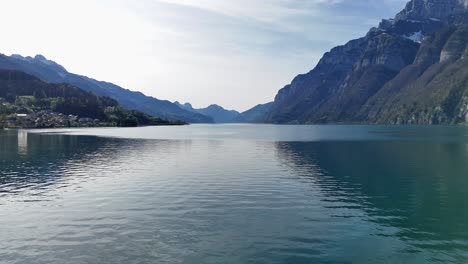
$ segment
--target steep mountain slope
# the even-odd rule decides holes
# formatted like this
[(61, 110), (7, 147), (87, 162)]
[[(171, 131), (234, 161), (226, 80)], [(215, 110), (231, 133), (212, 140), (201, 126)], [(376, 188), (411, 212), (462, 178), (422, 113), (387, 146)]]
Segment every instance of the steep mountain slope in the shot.
[(139, 92), (134, 92), (110, 83), (95, 80), (88, 77), (70, 73), (62, 66), (39, 55), (33, 57), (24, 57), (17, 55), (7, 56), (0, 54), (0, 69), (6, 69), (19, 70), (35, 76), (45, 81), (53, 83), (68, 83), (101, 96), (108, 96), (118, 101), (123, 106), (129, 109), (135, 109), (154, 116), (172, 120), (181, 120), (194, 123), (207, 122), (213, 122), (212, 118), (195, 113), (190, 112), (182, 109), (173, 103), (146, 96)]
[(273, 104), (273, 102), (272, 102), (264, 104), (260, 104), (240, 114), (235, 118), (234, 118), (233, 122), (240, 123), (260, 123), (262, 122), (265, 115), (270, 109)]
[(468, 24), (449, 26), (425, 38), (413, 64), (403, 69), (394, 79), (389, 82), (365, 104), (360, 113), (362, 120), (368, 120), (375, 123), (418, 124), (454, 124), (468, 121), (468, 61), (464, 58), (468, 57)]
[[(308, 73), (297, 77), (279, 92), (270, 110), (264, 117), (264, 121), (275, 123), (321, 123), (358, 122), (407, 123), (429, 123), (433, 118), (435, 123), (451, 123), (465, 120), (453, 117), (464, 114), (454, 111), (463, 106), (461, 101), (465, 93), (467, 79), (464, 54), (466, 43), (467, 0), (413, 0), (393, 19), (383, 20), (377, 28), (372, 28), (366, 36), (335, 48), (325, 54), (316, 67)], [(422, 98), (427, 101), (419, 108), (409, 107)], [(431, 113), (421, 117), (423, 110)]]
[(205, 108), (198, 109), (194, 109), (190, 103), (180, 104), (182, 103), (177, 102), (173, 103), (177, 105), (181, 108), (188, 111), (204, 115), (213, 118), (214, 122), (217, 123), (229, 123), (233, 121), (233, 119), (239, 115), (239, 112), (238, 112), (234, 110), (227, 110), (220, 106), (215, 104), (209, 106)]

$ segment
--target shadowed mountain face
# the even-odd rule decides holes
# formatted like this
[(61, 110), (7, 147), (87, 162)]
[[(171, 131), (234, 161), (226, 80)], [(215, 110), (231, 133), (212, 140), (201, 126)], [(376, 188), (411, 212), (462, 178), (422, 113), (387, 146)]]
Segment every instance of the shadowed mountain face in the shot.
[(236, 118), (239, 114), (240, 113), (234, 110), (227, 110), (220, 106), (215, 104), (209, 106), (205, 108), (197, 109), (193, 108), (191, 104), (189, 103), (181, 104), (178, 102), (173, 103), (177, 105), (180, 107), (180, 108), (191, 112), (203, 115), (210, 117), (214, 120), (215, 123), (228, 123), (233, 122), (234, 118)]
[(95, 80), (88, 77), (70, 73), (62, 66), (39, 55), (33, 57), (24, 57), (17, 55), (7, 56), (0, 54), (0, 69), (19, 70), (35, 76), (45, 81), (53, 83), (68, 83), (87, 91), (90, 91), (100, 96), (107, 96), (116, 100), (124, 107), (129, 109), (138, 110), (153, 116), (157, 116), (164, 119), (175, 120), (180, 120), (193, 123), (209, 123), (213, 122), (212, 118), (199, 114), (184, 110), (173, 103), (146, 96), (139, 92), (134, 92), (123, 88), (111, 83)]
[(273, 103), (272, 102), (264, 104), (260, 104), (238, 115), (233, 121), (239, 123), (260, 123), (264, 120), (262, 120), (265, 115), (270, 109)]
[(329, 122), (366, 123), (419, 123), (424, 124), (464, 122), (468, 109), (468, 75), (466, 62), (468, 33), (467, 28), (467, 2), (463, 0), (413, 0), (393, 19), (383, 20), (377, 28), (372, 28), (366, 36), (335, 48), (325, 54), (316, 67), (307, 74), (297, 76), (291, 83), (279, 91), (271, 108), (264, 116), (264, 121), (275, 123), (325, 123)]

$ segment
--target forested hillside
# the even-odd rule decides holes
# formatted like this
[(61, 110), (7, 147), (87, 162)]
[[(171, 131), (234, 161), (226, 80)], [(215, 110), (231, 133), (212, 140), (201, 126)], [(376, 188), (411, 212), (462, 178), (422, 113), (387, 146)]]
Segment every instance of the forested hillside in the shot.
[[(103, 96), (98, 96), (93, 93), (89, 92), (68, 84), (53, 84), (44, 82), (33, 76), (20, 71), (8, 70), (0, 70), (0, 119), (14, 121), (19, 114), (23, 116), (27, 115), (36, 117), (37, 113), (42, 113), (42, 118), (50, 118), (47, 116), (58, 114), (67, 116), (72, 115), (78, 118), (85, 118), (88, 125), (91, 118), (94, 125), (115, 126), (161, 125), (166, 124), (177, 124), (178, 122), (173, 123), (133, 110), (127, 110), (120, 106), (116, 100)], [(30, 120), (29, 126), (35, 127), (34, 120)], [(52, 126), (54, 122), (45, 122)], [(64, 125), (70, 124), (68, 119)]]

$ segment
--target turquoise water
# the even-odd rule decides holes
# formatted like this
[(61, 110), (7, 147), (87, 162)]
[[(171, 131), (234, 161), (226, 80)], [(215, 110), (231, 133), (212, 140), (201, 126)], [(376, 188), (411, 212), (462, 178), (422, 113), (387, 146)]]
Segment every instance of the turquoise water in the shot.
[(34, 131), (0, 130), (0, 263), (73, 263), (361, 263), (468, 263), (468, 127), (314, 126), (226, 125), (195, 125), (195, 126)]

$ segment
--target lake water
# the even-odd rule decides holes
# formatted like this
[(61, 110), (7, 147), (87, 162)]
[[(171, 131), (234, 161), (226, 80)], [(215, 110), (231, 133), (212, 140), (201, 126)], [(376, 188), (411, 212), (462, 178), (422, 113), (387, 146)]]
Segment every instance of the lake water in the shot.
[(327, 126), (219, 125), (194, 125), (182, 127), (165, 127), (56, 130), (43, 131), (0, 130), (0, 263), (62, 264), (137, 263), (294, 263), (468, 263), (468, 127)]

